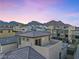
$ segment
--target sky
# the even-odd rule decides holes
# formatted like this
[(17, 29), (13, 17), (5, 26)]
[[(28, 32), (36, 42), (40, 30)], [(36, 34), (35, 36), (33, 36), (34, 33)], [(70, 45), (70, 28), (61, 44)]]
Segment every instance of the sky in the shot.
[(53, 20), (59, 21), (63, 21), (65, 23), (70, 24), (75, 26), (79, 26), (79, 0), (0, 0), (0, 20), (7, 21), (7, 22), (11, 21), (15, 21), (23, 23), (27, 23), (31, 21), (38, 21), (43, 23), (46, 22)]

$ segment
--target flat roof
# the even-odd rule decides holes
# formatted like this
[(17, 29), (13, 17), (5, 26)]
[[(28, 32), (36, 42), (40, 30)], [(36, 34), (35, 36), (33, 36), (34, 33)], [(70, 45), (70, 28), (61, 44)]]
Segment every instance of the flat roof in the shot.
[(48, 44), (44, 45), (41, 46), (45, 47), (49, 47), (58, 43), (58, 42), (62, 42), (63, 41), (52, 39), (51, 40)]

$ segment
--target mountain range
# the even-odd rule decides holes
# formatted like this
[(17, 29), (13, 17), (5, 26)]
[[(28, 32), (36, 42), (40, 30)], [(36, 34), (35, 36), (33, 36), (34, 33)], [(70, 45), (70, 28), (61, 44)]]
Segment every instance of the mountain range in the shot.
[(53, 20), (51, 21), (50, 21), (46, 23), (41, 23), (36, 21), (32, 21), (27, 24), (28, 25), (40, 25), (51, 26), (49, 25), (58, 26), (66, 26), (64, 27), (72, 26), (70, 24), (66, 24), (61, 21), (57, 21)]
[(1, 21), (0, 19), (0, 25), (10, 25), (14, 26), (18, 25), (22, 25), (24, 24), (14, 21), (9, 22)]
[[(70, 26), (70, 24), (66, 24), (61, 21), (57, 21), (53, 20), (51, 21), (50, 21), (46, 23), (41, 23), (36, 21), (32, 21), (27, 24), (26, 25), (41, 25), (50, 26), (48, 25), (60, 26)], [(8, 22), (0, 21), (0, 25), (14, 25), (12, 26), (20, 25), (24, 25), (25, 24), (14, 21)]]
[(46, 23), (44, 23), (44, 25), (49, 26), (51, 25), (56, 26), (66, 26), (64, 27), (72, 26), (70, 24), (66, 24), (61, 21), (57, 21), (53, 20), (51, 21), (50, 21)]

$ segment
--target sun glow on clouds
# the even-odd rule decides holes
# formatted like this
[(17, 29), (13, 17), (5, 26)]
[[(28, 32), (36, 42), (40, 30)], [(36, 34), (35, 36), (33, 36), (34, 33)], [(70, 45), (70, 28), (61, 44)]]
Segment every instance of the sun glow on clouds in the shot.
[(27, 23), (27, 19), (26, 21), (24, 16), (18, 16), (20, 17), (14, 16), (10, 17), (12, 16), (2, 16), (0, 19), (1, 19), (8, 22), (13, 21), (15, 21), (23, 23)]
[[(46, 19), (50, 19), (53, 18), (49, 16), (50, 14), (48, 11), (49, 6), (52, 5), (56, 5), (54, 4), (58, 3), (59, 0), (0, 0), (0, 6), (1, 4), (0, 9), (2, 9), (1, 13), (0, 11), (2, 17), (1, 18), (1, 19), (5, 19), (7, 21), (16, 20), (17, 21), (21, 20), (19, 21), (23, 20), (26, 20), (28, 22), (33, 20), (40, 21), (41, 19), (41, 22), (45, 22), (46, 20), (49, 21)], [(13, 9), (13, 10), (12, 11), (12, 9)], [(24, 22), (24, 23), (25, 23), (26, 22)], [(22, 22), (23, 22), (23, 21), (22, 21)]]
[(18, 6), (17, 5), (13, 0), (0, 0), (0, 8), (1, 10), (13, 8)]
[[(32, 7), (33, 8), (34, 7), (38, 9), (39, 8), (44, 8), (52, 4), (56, 4), (57, 2), (58, 1), (59, 3), (59, 0), (4, 0), (0, 0), (0, 8), (2, 9), (6, 8), (5, 9), (9, 8), (13, 8), (19, 6), (20, 7), (24, 7), (28, 9), (28, 7), (31, 8)], [(21, 6), (22, 5), (24, 6)]]

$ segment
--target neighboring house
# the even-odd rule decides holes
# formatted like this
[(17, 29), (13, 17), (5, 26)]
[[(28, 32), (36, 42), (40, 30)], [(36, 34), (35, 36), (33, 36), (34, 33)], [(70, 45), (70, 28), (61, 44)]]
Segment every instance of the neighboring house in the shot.
[(73, 35), (74, 37), (75, 35), (73, 42), (77, 41), (76, 42), (78, 45), (79, 43), (79, 27), (76, 27), (74, 31), (72, 32), (74, 32)]
[(61, 59), (66, 59), (67, 57), (67, 55), (68, 43), (63, 43), (62, 48), (61, 55)]
[(33, 21), (31, 22), (30, 22), (24, 26), (16, 26), (12, 29), (14, 29), (14, 31), (19, 31), (23, 32), (36, 30), (37, 31), (46, 31), (46, 26), (38, 22), (34, 21)]
[(0, 38), (8, 37), (13, 36), (15, 35), (15, 31), (14, 33), (13, 28), (2, 27), (1, 29), (0, 27)]
[[(1, 35), (0, 42), (0, 53), (5, 53), (4, 57), (2, 58), (5, 59), (26, 59), (24, 58), (29, 59), (65, 59), (67, 55), (67, 44), (62, 42), (63, 41), (59, 41), (62, 40), (67, 39), (69, 38), (69, 34), (68, 34), (69, 32), (72, 28), (65, 29), (64, 26), (58, 26), (56, 25), (57, 26), (52, 26), (52, 25), (47, 27), (47, 26), (44, 25), (33, 21), (32, 24), (30, 22), (29, 25), (22, 27), (17, 27), (17, 26), (12, 29), (13, 28), (5, 28), (5, 30), (3, 29), (1, 29), (0, 34), (1, 32), (2, 37)], [(61, 22), (59, 23), (62, 25)], [(65, 31), (66, 29), (67, 31), (67, 32)], [(3, 32), (4, 34), (4, 35), (2, 34)], [(57, 40), (58, 39), (59, 39), (61, 40)], [(17, 36), (14, 36), (15, 35)], [(51, 38), (52, 37), (54, 38)], [(16, 49), (17, 48), (19, 49)], [(15, 49), (17, 50), (14, 50)]]
[(68, 29), (68, 39), (71, 44), (72, 42), (75, 37), (74, 35), (73, 35), (75, 30), (75, 26), (69, 26)]
[(10, 52), (8, 52), (4, 55), (2, 59), (47, 59), (35, 50), (32, 48), (28, 46), (26, 47), (20, 48)]
[(51, 32), (52, 36), (51, 34), (52, 39), (64, 40), (62, 41), (67, 40), (68, 40), (68, 31), (63, 27), (65, 26), (55, 26), (52, 25), (48, 26), (48, 31)]
[(17, 26), (13, 28), (13, 30), (19, 32), (19, 31), (22, 32), (30, 31), (34, 30), (39, 31), (46, 31), (46, 27), (42, 25), (27, 25), (25, 26)]
[(0, 53), (4, 53), (12, 50), (17, 48), (17, 37), (16, 36), (12, 36), (12, 37), (0, 38)]
[[(49, 32), (46, 32), (46, 31), (29, 31), (29, 32), (24, 32), (24, 33), (17, 33), (17, 35), (19, 40), (18, 40), (18, 44), (20, 49), (21, 47), (25, 47), (25, 46), (31, 46), (32, 48), (35, 49), (37, 52), (39, 52), (41, 55), (44, 56), (46, 59), (60, 59), (66, 57), (63, 55), (63, 57), (62, 57), (63, 52), (62, 52), (62, 47), (64, 47), (62, 41), (59, 41), (59, 40), (50, 39), (50, 36), (51, 34)], [(64, 51), (64, 50), (63, 51)]]
[(28, 29), (24, 26), (17, 26), (13, 27), (13, 30), (16, 32), (26, 32), (27, 30)]
[(48, 25), (47, 28), (48, 26), (48, 31), (51, 32), (52, 35), (50, 36), (54, 39), (58, 39), (59, 40), (66, 41), (68, 43), (72, 43), (72, 39), (73, 40), (75, 36), (73, 36), (74, 32), (73, 31), (75, 30), (75, 26), (72, 26), (68, 25), (70, 26), (65, 25), (59, 26), (61, 25)]
[[(25, 46), (28, 45), (36, 45), (34, 44), (39, 45), (44, 45), (48, 43), (49, 43), (50, 37), (50, 33), (45, 31), (29, 31), (27, 32), (18, 32), (16, 35), (18, 36), (19, 42), (18, 41), (19, 45), (19, 46), (23, 47), (25, 44)], [(38, 40), (35, 40), (36, 39)], [(36, 41), (36, 42), (35, 43), (35, 41)], [(37, 41), (38, 41), (38, 42), (37, 43)], [(20, 46), (20, 44), (21, 44), (21, 45)]]

